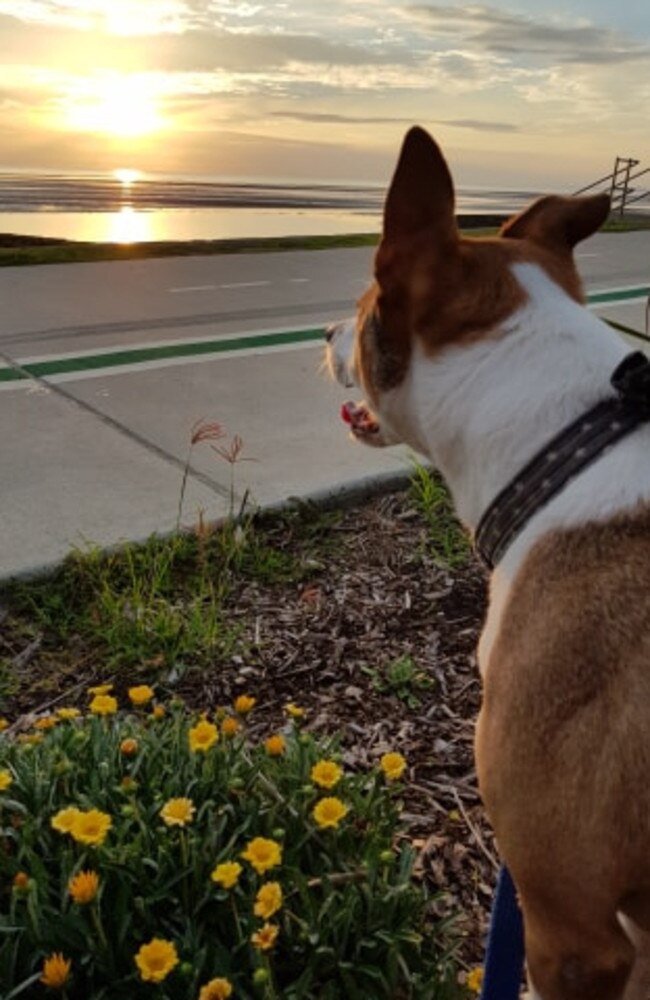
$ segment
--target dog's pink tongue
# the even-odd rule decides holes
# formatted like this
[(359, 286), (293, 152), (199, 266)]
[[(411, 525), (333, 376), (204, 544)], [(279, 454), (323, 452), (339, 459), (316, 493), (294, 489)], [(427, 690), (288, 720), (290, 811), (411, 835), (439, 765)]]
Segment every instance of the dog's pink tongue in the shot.
[(348, 401), (343, 403), (341, 407), (340, 414), (343, 421), (348, 424), (352, 424), (352, 415), (356, 410), (356, 403)]

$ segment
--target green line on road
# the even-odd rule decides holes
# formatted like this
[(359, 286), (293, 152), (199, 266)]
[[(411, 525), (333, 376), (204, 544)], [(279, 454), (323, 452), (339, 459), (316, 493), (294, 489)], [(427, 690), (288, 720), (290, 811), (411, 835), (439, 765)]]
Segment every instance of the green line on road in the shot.
[(587, 299), (588, 304), (592, 305), (631, 300), (644, 298), (650, 295), (650, 286), (643, 286), (626, 289), (621, 289), (588, 294)]
[[(320, 341), (325, 329), (320, 326), (304, 329), (261, 334), (250, 334), (239, 336), (146, 347), (130, 348), (103, 353), (58, 358), (22, 363), (18, 362), (19, 368), (0, 368), (0, 384), (25, 380), (31, 377), (44, 378), (57, 375), (80, 373), (118, 367), (209, 355)], [(588, 305), (594, 305), (642, 299), (650, 295), (650, 286), (636, 287), (591, 293), (587, 297)]]
[(80, 372), (186, 357), (195, 357), (258, 348), (264, 348), (315, 341), (323, 339), (324, 330), (323, 326), (316, 328), (218, 339), (130, 349), (106, 353), (23, 363), (19, 370), (11, 368), (0, 369), (0, 383), (22, 380), (32, 377), (42, 377)]

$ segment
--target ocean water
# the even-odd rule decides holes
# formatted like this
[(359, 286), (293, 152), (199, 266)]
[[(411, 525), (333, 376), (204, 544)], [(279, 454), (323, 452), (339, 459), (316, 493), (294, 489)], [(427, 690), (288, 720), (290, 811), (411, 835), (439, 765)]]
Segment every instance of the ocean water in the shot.
[[(58, 174), (37, 175), (0, 172), (0, 233), (126, 243), (155, 240), (178, 240), (301, 235), (322, 235), (380, 231), (384, 186), (331, 184), (267, 183), (144, 178), (126, 182), (113, 177), (86, 177)], [(498, 214), (514, 212), (536, 196), (532, 191), (460, 190), (456, 208), (460, 214)]]

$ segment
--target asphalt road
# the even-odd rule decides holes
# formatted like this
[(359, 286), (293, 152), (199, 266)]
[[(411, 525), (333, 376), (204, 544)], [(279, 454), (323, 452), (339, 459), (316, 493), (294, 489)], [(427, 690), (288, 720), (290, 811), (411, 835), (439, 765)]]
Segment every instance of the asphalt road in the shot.
[[(371, 274), (373, 248), (181, 258), (0, 269), (0, 300), (3, 309), (0, 324), (0, 349), (11, 355), (61, 352), (147, 343), (172, 333), (176, 336), (191, 336), (208, 331), (222, 334), (326, 320), (349, 313)], [(602, 289), (650, 281), (650, 232), (598, 235), (578, 247), (578, 264), (588, 287)]]
[[(351, 444), (337, 416), (344, 393), (321, 373), (321, 330), (325, 323), (350, 313), (370, 274), (373, 250), (367, 248), (292, 253), (188, 258), (0, 269), (0, 577), (54, 563), (73, 546), (93, 542), (104, 546), (174, 528), (191, 427), (201, 418), (219, 421), (244, 439), (244, 460), (235, 468), (236, 503), (247, 490), (257, 503), (267, 504), (331, 489), (363, 478), (406, 470), (411, 459), (400, 449), (374, 452)], [(577, 259), (589, 291), (646, 287), (650, 282), (650, 232), (597, 236), (581, 245)], [(230, 467), (204, 444), (193, 452), (183, 522), (192, 523), (201, 507), (209, 518), (226, 514), (230, 504)], [(614, 300), (597, 305), (604, 315), (639, 328), (644, 317), (642, 294), (617, 292)]]

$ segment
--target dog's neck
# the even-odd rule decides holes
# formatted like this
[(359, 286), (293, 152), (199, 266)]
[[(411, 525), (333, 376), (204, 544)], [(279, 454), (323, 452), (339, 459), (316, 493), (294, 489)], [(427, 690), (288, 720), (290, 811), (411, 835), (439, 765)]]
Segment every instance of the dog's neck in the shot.
[(412, 367), (409, 397), (416, 410), (423, 436), (412, 444), (425, 452), (447, 480), (460, 517), (472, 531), (494, 498), (548, 440), (597, 402), (614, 394), (609, 381), (614, 370), (630, 349), (607, 325), (568, 297), (536, 265), (515, 265), (516, 276), (528, 293), (528, 302), (492, 335), (469, 345), (448, 349), (432, 363), (421, 357)]

